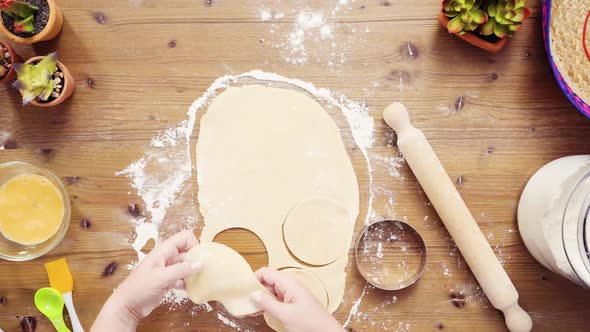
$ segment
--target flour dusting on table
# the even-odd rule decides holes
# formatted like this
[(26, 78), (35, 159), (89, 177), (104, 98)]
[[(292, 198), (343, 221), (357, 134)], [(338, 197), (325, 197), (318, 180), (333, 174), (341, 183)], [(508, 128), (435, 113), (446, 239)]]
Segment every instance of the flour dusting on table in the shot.
[(295, 65), (304, 65), (310, 63), (320, 63), (338, 69), (348, 60), (347, 55), (354, 45), (366, 42), (365, 34), (371, 31), (366, 23), (342, 23), (342, 16), (353, 9), (356, 0), (339, 0), (326, 2), (321, 6), (310, 7), (306, 6), (287, 12), (280, 12), (266, 6), (259, 8), (257, 14), (259, 21), (268, 23), (270, 36), (268, 43), (274, 48), (280, 50), (282, 59), (286, 62)]

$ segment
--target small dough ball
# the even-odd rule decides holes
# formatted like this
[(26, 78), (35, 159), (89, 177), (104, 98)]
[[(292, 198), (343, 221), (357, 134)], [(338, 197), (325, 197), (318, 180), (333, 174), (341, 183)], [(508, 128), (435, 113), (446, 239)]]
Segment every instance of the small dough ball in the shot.
[(347, 253), (351, 236), (351, 220), (345, 208), (333, 200), (325, 198), (313, 198), (302, 202), (295, 206), (287, 217), (283, 227), (284, 238), (288, 248), (295, 257), (308, 264), (317, 266), (330, 264)]

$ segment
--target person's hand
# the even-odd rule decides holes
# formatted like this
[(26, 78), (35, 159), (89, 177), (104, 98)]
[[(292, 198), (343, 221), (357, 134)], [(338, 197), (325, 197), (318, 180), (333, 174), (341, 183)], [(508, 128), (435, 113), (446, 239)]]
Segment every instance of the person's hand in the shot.
[(114, 295), (126, 304), (127, 309), (137, 318), (142, 319), (151, 313), (160, 303), (165, 294), (171, 289), (185, 289), (184, 279), (196, 273), (200, 270), (200, 262), (192, 261), (184, 261), (184, 254), (199, 243), (193, 232), (187, 230), (176, 234), (158, 245), (146, 256), (131, 274), (117, 289)]
[(141, 262), (130, 275), (113, 293), (103, 308), (92, 329), (100, 332), (102, 323), (113, 325), (113, 320), (119, 321), (126, 330), (134, 330), (139, 321), (151, 313), (160, 303), (165, 294), (171, 289), (185, 289), (184, 279), (198, 272), (201, 266), (200, 262), (184, 260), (185, 253), (199, 243), (193, 232), (187, 230), (176, 234), (156, 246)]
[(286, 273), (274, 270), (264, 267), (255, 272), (257, 278), (276, 298), (263, 292), (257, 292), (252, 295), (253, 300), (257, 303), (259, 308), (265, 313), (280, 321), (287, 332), (340, 332), (345, 330), (305, 287), (300, 284), (298, 280)]

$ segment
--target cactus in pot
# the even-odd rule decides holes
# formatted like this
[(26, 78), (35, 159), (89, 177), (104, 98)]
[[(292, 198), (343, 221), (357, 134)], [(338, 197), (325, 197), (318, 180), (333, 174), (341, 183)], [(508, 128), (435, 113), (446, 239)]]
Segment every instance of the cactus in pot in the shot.
[(0, 32), (13, 41), (13, 42), (25, 44), (32, 44), (37, 42), (50, 40), (56, 37), (60, 32), (63, 26), (63, 15), (55, 0), (0, 0)]
[(521, 28), (521, 24), (531, 15), (531, 11), (526, 7), (527, 3), (527, 0), (493, 0), (488, 3), (487, 12), (488, 10), (489, 20), (482, 25), (479, 30), (480, 34), (488, 36), (493, 34), (498, 37), (501, 38), (508, 36), (513, 37), (515, 32)]
[(474, 31), (482, 24), (486, 23), (488, 19), (488, 16), (485, 11), (480, 8), (482, 4), (483, 0), (443, 0), (443, 12), (445, 16), (449, 18), (447, 28), (449, 32), (461, 35), (466, 33)]
[(9, 69), (4, 63), (9, 64), (8, 61), (10, 59), (6, 59), (5, 52), (1, 51), (0, 52), (0, 78), (4, 77), (8, 73)]
[(442, 9), (438, 18), (439, 22), (451, 33), (471, 44), (490, 52), (498, 52), (505, 46), (508, 38), (514, 36), (514, 32), (520, 29), (522, 23), (530, 16), (531, 12), (526, 6), (528, 0), (442, 0)]
[(13, 65), (17, 75), (17, 81), (13, 84), (21, 93), (23, 97), (23, 105), (32, 104), (36, 106), (47, 107), (54, 106), (61, 103), (73, 94), (75, 86), (74, 80), (65, 66), (57, 60), (57, 54), (53, 53), (44, 57), (36, 57), (29, 59), (26, 63)]
[(23, 1), (19, 0), (0, 0), (0, 11), (9, 15), (14, 18), (14, 30), (18, 32), (31, 32), (34, 30), (33, 19), (38, 10), (38, 8)]
[(36, 64), (19, 64), (14, 66), (17, 73), (18, 79), (14, 84), (14, 86), (23, 92), (23, 105), (30, 103), (33, 99), (38, 99), (42, 101), (47, 101), (51, 95), (54, 89), (54, 83), (53, 76), (57, 70), (57, 53), (52, 53), (44, 58)]
[(0, 84), (5, 84), (13, 81), (16, 76), (16, 73), (14, 69), (14, 65), (22, 62), (22, 58), (19, 56), (11, 45), (5, 42), (0, 41)]

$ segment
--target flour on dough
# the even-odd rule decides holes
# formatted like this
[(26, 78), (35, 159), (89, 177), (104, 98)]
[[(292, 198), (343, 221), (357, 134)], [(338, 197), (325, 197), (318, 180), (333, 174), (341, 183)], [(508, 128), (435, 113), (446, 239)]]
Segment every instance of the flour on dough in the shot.
[[(290, 211), (301, 202), (317, 196), (334, 201), (345, 209), (351, 221), (346, 225), (348, 238), (342, 240), (344, 248), (338, 249), (348, 253), (351, 244), (354, 224), (359, 212), (359, 191), (356, 175), (342, 140), (340, 130), (325, 109), (314, 99), (305, 94), (290, 89), (274, 88), (258, 85), (247, 85), (240, 87), (229, 87), (215, 98), (201, 120), (196, 154), (200, 210), (204, 219), (204, 227), (201, 236), (201, 242), (210, 242), (219, 232), (234, 227), (245, 228), (255, 233), (263, 242), (268, 252), (269, 266), (276, 269), (304, 266), (291, 256), (284, 243), (282, 226)], [(313, 269), (314, 273), (326, 287), (329, 299), (329, 310), (333, 312), (338, 308), (343, 298), (348, 257), (344, 255), (331, 264)]]
[(257, 306), (251, 299), (250, 295), (256, 291), (268, 292), (264, 286), (258, 281), (245, 259), (238, 253), (232, 249), (222, 244), (211, 242), (193, 247), (186, 255), (186, 259), (191, 259), (202, 263), (202, 270), (194, 276), (185, 279), (187, 293), (194, 303), (201, 304), (211, 301), (218, 301), (222, 303), (229, 313), (235, 316), (241, 316), (253, 314), (260, 311)]

